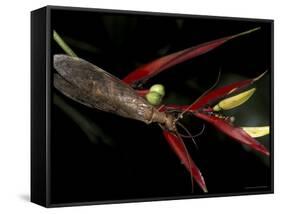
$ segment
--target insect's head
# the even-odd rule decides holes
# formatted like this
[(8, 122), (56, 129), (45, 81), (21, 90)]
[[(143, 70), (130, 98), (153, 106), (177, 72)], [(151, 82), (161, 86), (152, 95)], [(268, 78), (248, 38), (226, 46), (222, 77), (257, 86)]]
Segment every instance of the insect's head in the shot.
[(205, 126), (203, 123), (203, 127), (199, 133), (195, 134), (191, 134), (191, 133), (180, 121), (180, 119), (183, 119), (183, 116), (186, 115), (190, 115), (194, 114), (190, 111), (187, 111), (182, 114), (184, 112), (179, 113), (174, 111), (165, 112), (167, 113), (164, 125), (166, 129), (178, 136), (180, 137), (191, 138), (194, 142), (196, 141), (192, 138), (199, 136), (204, 132)]

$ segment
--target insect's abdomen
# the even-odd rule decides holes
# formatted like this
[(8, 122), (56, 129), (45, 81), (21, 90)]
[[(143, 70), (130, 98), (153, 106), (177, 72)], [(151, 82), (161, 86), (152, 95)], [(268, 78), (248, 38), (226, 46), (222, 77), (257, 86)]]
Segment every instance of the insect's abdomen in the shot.
[(99, 109), (103, 111), (110, 112), (121, 116), (138, 120), (148, 123), (151, 122), (153, 115), (158, 111), (143, 98), (136, 94), (132, 88), (117, 78), (96, 66), (84, 60), (63, 55), (54, 55), (54, 66), (62, 78), (55, 77), (55, 87), (69, 97), (88, 106)]

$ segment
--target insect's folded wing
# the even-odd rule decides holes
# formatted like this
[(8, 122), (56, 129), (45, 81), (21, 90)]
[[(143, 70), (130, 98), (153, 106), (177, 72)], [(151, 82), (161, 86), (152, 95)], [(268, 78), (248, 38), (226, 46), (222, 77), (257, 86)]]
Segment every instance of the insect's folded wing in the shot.
[(253, 138), (246, 132), (241, 128), (232, 126), (230, 123), (224, 120), (214, 116), (198, 112), (198, 113), (193, 114), (196, 116), (210, 123), (215, 126), (215, 127), (229, 136), (234, 139), (243, 144), (248, 146), (253, 149), (265, 155), (269, 155), (270, 154), (266, 147)]
[(170, 132), (166, 130), (163, 131), (164, 136), (169, 144), (173, 150), (177, 155), (181, 161), (184, 165), (186, 169), (190, 172), (191, 176), (193, 177), (200, 187), (204, 192), (207, 192), (207, 188), (203, 177), (199, 169), (195, 164), (187, 150), (184, 144), (184, 143), (180, 137), (178, 137)]
[(132, 85), (137, 82), (143, 81), (143, 82), (147, 80), (161, 72), (173, 66), (201, 55), (206, 53), (220, 46), (226, 42), (236, 37), (250, 33), (259, 29), (260, 28), (256, 28), (245, 32), (230, 36), (228, 36), (218, 39), (204, 43), (200, 44), (196, 46), (179, 51), (162, 57), (141, 66), (130, 73), (122, 80), (126, 83)]
[(89, 107), (91, 107), (92, 106), (87, 103), (82, 101), (81, 98), (82, 97), (83, 97), (81, 93), (83, 93), (82, 90), (79, 89), (74, 85), (67, 81), (61, 76), (55, 73), (54, 74), (54, 84), (55, 88), (61, 92), (63, 94), (69, 98), (75, 100), (75, 101), (80, 103)]
[(75, 57), (68, 56), (63, 54), (55, 54), (53, 60), (53, 65), (55, 69), (58, 73), (61, 76), (67, 81), (72, 84), (81, 89), (87, 89), (87, 87), (90, 81), (89, 81), (92, 77), (100, 68), (99, 68), (88, 62), (82, 59)]

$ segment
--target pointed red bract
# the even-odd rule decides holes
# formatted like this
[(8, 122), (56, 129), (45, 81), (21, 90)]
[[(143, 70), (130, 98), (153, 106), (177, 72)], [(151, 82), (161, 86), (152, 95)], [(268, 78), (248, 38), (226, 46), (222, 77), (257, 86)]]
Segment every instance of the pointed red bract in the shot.
[[(175, 108), (183, 111), (188, 108), (189, 111), (196, 111), (203, 108), (206, 108), (206, 105), (209, 104), (213, 103), (231, 94), (232, 93), (240, 91), (246, 87), (247, 87), (252, 84), (256, 81), (260, 79), (266, 72), (255, 78), (239, 81), (223, 87), (215, 89), (207, 93), (201, 97), (189, 106), (180, 106), (174, 105)], [(164, 108), (173, 108), (173, 105), (168, 105)]]
[(269, 155), (270, 154), (268, 150), (261, 144), (249, 135), (241, 128), (232, 126), (230, 123), (224, 120), (214, 116), (198, 112), (194, 114), (194, 115), (210, 123), (216, 127), (218, 129), (239, 142), (250, 147), (255, 150), (265, 155)]
[(159, 58), (136, 69), (125, 77), (123, 81), (131, 85), (137, 82), (141, 81), (145, 81), (161, 72), (162, 71), (167, 69), (173, 66), (201, 55), (206, 53), (220, 46), (226, 42), (236, 37), (250, 33), (259, 29), (260, 28), (256, 28), (251, 30), (231, 36), (227, 36), (222, 38), (207, 42), (196, 46), (179, 51)]
[(230, 94), (230, 92), (234, 92), (235, 89), (235, 91), (243, 88), (251, 84), (256, 80), (254, 79), (249, 79), (241, 81), (216, 89), (213, 90), (208, 93), (199, 99), (191, 105), (189, 109), (192, 110), (197, 110), (205, 106), (206, 105), (216, 101), (224, 97), (225, 96)]
[(207, 189), (204, 179), (200, 171), (196, 165), (195, 164), (188, 152), (181, 138), (166, 130), (163, 131), (164, 136), (169, 144), (173, 150), (177, 155), (184, 165), (187, 170), (188, 170), (200, 187), (204, 192), (208, 192)]

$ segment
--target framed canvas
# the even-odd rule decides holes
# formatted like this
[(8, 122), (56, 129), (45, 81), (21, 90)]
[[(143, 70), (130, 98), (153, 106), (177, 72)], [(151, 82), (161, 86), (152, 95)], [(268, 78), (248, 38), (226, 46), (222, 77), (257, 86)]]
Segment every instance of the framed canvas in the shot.
[(31, 201), (47, 207), (176, 199), (273, 193), (273, 20), (189, 15), (49, 6), (31, 12), (31, 15), (31, 186)]

